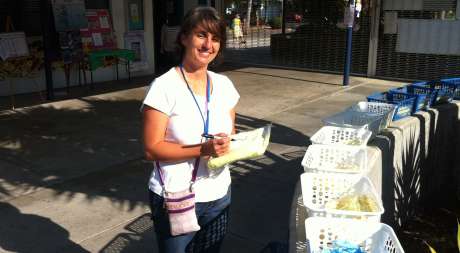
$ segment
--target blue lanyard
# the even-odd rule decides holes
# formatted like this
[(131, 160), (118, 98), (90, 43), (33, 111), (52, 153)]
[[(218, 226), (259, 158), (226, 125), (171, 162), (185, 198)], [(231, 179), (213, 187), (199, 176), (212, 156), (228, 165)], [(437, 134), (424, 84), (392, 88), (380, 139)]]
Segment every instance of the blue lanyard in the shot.
[(208, 74), (206, 75), (207, 79), (206, 92), (206, 99), (205, 106), (206, 116), (206, 120), (204, 117), (198, 102), (184, 74), (182, 65), (179, 66), (179, 67), (184, 80), (186, 82), (187, 86), (188, 89), (193, 98), (198, 109), (200, 113), (200, 115), (203, 121), (204, 127), (204, 134), (208, 134), (209, 126), (209, 111), (208, 104), (210, 100), (210, 82)]

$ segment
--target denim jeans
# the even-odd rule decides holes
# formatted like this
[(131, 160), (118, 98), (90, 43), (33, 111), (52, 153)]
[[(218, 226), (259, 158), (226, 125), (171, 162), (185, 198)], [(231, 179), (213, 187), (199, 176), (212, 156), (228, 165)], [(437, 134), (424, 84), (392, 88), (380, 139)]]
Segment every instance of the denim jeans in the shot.
[[(196, 232), (175, 236), (170, 235), (170, 226), (167, 212), (163, 206), (164, 198), (150, 191), (149, 192), (150, 206), (154, 223), (154, 227), (160, 253), (184, 253), (187, 247), (194, 238)], [(196, 203), (195, 209), (197, 216), (199, 225), (203, 228), (211, 221), (219, 215), (224, 209), (228, 207), (231, 201), (231, 192), (230, 187), (226, 195), (220, 199), (208, 202), (200, 202)], [(220, 244), (218, 245), (205, 252), (218, 252)]]

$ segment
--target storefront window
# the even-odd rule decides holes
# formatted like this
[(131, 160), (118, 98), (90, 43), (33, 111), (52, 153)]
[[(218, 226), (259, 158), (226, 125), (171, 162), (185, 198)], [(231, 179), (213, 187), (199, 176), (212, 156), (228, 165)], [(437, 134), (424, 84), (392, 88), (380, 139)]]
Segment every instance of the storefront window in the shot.
[(128, 29), (129, 31), (144, 30), (144, 15), (143, 0), (128, 0), (126, 8), (127, 12)]

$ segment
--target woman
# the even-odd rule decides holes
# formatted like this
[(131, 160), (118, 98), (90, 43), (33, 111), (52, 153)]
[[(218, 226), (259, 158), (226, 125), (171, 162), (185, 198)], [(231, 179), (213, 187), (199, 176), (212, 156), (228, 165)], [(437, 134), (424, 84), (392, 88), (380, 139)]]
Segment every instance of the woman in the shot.
[(233, 20), (232, 19), (233, 32), (234, 36), (233, 40), (237, 39), (236, 40), (240, 43), (244, 43), (245, 42), (243, 38), (242, 26), (241, 21), (239, 14), (236, 14)]
[[(203, 228), (230, 205), (230, 173), (228, 168), (223, 168), (219, 174), (211, 176), (206, 164), (209, 158), (224, 155), (229, 149), (229, 134), (235, 133), (235, 107), (239, 99), (239, 95), (232, 83), (227, 77), (207, 70), (210, 63), (221, 54), (226, 42), (226, 31), (224, 21), (212, 7), (198, 7), (188, 12), (181, 27), (177, 40), (181, 57), (181, 63), (153, 81), (143, 103), (144, 122), (143, 127), (145, 156), (149, 160), (155, 161), (149, 184), (150, 202), (160, 252), (184, 252), (196, 233), (192, 232), (172, 237), (169, 227), (168, 215), (163, 207), (164, 201), (163, 192), (179, 192), (190, 187), (193, 171), (197, 169), (196, 180), (193, 184), (196, 204), (195, 209), (199, 225)], [(207, 139), (202, 136), (213, 137)]]

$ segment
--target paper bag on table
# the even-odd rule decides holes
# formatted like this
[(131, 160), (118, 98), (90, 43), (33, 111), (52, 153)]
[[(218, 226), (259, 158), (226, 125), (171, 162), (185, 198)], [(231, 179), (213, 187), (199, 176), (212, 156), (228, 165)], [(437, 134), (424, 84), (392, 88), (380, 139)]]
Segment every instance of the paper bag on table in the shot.
[(208, 169), (217, 169), (222, 167), (225, 165), (236, 161), (254, 158), (263, 155), (267, 147), (268, 147), (271, 130), (271, 124), (267, 125), (267, 126), (253, 130), (239, 133), (234, 135), (228, 136), (233, 139), (230, 143), (229, 153), (223, 156), (219, 157), (211, 158), (208, 162)]

